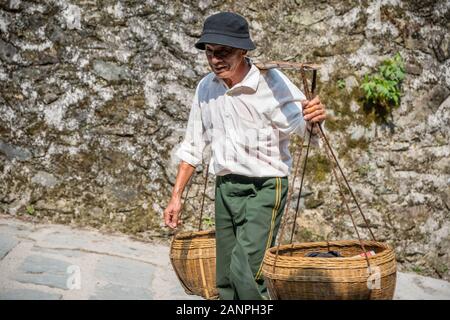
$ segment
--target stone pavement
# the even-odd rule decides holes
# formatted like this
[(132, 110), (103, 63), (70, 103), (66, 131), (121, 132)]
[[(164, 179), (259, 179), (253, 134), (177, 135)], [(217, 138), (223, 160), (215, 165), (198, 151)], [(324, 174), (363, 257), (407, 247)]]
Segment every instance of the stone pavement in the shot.
[[(9, 299), (142, 299), (202, 299), (198, 297), (187, 295), (178, 282), (169, 260), (169, 248), (166, 244), (150, 243), (135, 241), (124, 235), (106, 235), (96, 231), (81, 230), (61, 225), (35, 224), (18, 220), (4, 215), (0, 215), (0, 300)], [(450, 299), (450, 283), (435, 279), (423, 277), (412, 274), (398, 273), (395, 299)]]
[(0, 219), (0, 299), (199, 299), (198, 297), (187, 295), (180, 285), (173, 271), (169, 258), (169, 249), (167, 245), (134, 241), (125, 236), (107, 235), (94, 231), (81, 230), (61, 225), (33, 224), (10, 218), (3, 215)]

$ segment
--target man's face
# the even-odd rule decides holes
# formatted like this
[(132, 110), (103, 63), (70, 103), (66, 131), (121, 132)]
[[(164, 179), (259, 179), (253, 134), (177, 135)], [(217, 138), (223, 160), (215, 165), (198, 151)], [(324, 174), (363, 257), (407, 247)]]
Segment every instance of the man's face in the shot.
[(206, 44), (205, 49), (205, 53), (209, 64), (213, 72), (219, 77), (224, 79), (231, 78), (235, 73), (237, 68), (245, 56), (246, 52), (245, 50), (230, 47), (221, 45)]

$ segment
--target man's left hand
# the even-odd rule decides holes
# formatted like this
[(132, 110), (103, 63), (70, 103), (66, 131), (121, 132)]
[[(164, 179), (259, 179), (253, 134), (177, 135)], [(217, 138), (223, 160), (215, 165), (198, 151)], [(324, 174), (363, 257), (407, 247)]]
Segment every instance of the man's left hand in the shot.
[(305, 100), (301, 101), (303, 108), (303, 115), (305, 120), (311, 123), (316, 123), (316, 122), (320, 123), (324, 121), (326, 117), (325, 107), (321, 102), (319, 96), (314, 97), (311, 101), (307, 100)]

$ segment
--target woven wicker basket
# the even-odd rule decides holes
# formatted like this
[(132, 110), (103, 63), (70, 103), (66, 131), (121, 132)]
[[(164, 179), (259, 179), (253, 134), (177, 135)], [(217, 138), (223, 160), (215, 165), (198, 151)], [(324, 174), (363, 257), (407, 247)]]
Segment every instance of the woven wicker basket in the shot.
[[(367, 251), (373, 250), (377, 254), (369, 258), (372, 273), (369, 273), (366, 257), (351, 257), (362, 253), (359, 240), (342, 240), (340, 241), (318, 242), (282, 245), (279, 248), (279, 253), (276, 259), (277, 246), (273, 247), (267, 250), (264, 258), (262, 271), (264, 276), (272, 299), (325, 300), (360, 299), (392, 299), (394, 294), (396, 282), (396, 263), (394, 251), (386, 244), (374, 241), (362, 241)], [(335, 250), (340, 252), (343, 258), (328, 258), (304, 257), (308, 252), (325, 252)], [(275, 258), (276, 266), (274, 270)]]
[(179, 279), (187, 294), (203, 296), (206, 299), (216, 299), (218, 295), (216, 287), (216, 251), (215, 230), (208, 231), (186, 232), (177, 233), (172, 240), (170, 251), (170, 259), (173, 267)]

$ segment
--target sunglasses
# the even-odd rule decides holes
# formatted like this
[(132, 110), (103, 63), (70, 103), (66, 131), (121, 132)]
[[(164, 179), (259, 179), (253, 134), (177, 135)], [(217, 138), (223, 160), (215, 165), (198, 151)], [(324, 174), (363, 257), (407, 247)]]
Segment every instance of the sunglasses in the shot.
[(223, 59), (228, 57), (232, 55), (237, 49), (235, 48), (231, 48), (227, 47), (229, 48), (225, 48), (218, 50), (213, 50), (209, 48), (206, 48), (205, 51), (206, 55), (211, 58), (211, 57), (215, 56), (218, 58)]

